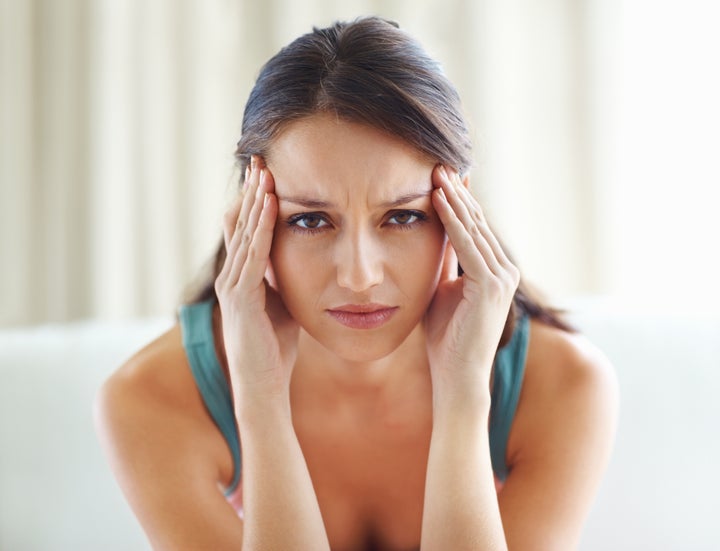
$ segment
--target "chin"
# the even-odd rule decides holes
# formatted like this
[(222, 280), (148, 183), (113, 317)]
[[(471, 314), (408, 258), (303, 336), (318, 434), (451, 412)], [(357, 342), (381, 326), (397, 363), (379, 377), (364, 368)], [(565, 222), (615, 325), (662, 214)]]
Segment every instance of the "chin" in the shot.
[(350, 346), (345, 347), (327, 348), (344, 361), (362, 363), (367, 363), (382, 360), (397, 350), (397, 346), (392, 347)]
[(330, 335), (325, 330), (316, 335), (309, 331), (305, 330), (314, 340), (324, 348), (344, 361), (363, 363), (381, 360), (396, 351), (402, 344), (410, 333), (403, 335), (394, 335), (382, 334), (382, 328), (370, 334), (357, 331), (355, 335), (350, 335), (339, 337)]

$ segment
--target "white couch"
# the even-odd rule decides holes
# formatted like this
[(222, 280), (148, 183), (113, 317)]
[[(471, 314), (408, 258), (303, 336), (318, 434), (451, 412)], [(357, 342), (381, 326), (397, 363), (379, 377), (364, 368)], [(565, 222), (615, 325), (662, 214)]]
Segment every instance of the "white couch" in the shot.
[[(579, 548), (583, 551), (699, 551), (720, 549), (717, 517), (720, 513), (720, 449), (718, 425), (720, 418), (720, 316), (656, 316), (607, 306), (603, 301), (581, 301), (573, 318), (616, 365), (621, 388), (622, 408), (615, 452)], [(140, 551), (150, 549), (110, 472), (98, 444), (91, 419), (92, 399), (100, 383), (130, 354), (170, 325), (170, 318), (121, 323), (89, 322), (0, 331), (0, 551)]]

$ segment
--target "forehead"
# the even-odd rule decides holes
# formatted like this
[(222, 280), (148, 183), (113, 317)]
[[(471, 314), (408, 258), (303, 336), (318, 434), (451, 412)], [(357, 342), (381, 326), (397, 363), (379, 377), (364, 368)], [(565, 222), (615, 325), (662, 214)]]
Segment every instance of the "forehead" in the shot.
[(367, 125), (342, 120), (328, 114), (319, 114), (291, 123), (275, 140), (266, 160), (275, 180), (276, 192), (281, 200), (284, 195), (295, 195), (299, 193), (334, 202), (351, 201), (361, 196), (378, 201), (390, 200), (403, 193), (432, 190), (431, 174), (434, 163), (408, 144), (397, 138)]

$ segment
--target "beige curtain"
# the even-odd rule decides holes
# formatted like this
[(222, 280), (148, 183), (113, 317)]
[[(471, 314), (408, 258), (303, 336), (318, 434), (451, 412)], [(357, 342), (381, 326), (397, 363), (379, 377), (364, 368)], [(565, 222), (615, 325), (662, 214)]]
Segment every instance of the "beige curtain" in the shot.
[(442, 63), (463, 96), (477, 148), (473, 185), (526, 274), (553, 294), (565, 295), (603, 290), (602, 239), (595, 230), (593, 134), (592, 103), (600, 101), (589, 92), (598, 64), (592, 64), (598, 45), (596, 23), (609, 8), (595, 2), (514, 0), (354, 1), (349, 2), (274, 0), (260, 2), (220, 0), (0, 0), (0, 112), (2, 124), (0, 143), (0, 250), (2, 263), (0, 291), (0, 325), (172, 314), (183, 290), (210, 257), (220, 235), (220, 220), (235, 180), (232, 151), (239, 134), (243, 105), (262, 62), (294, 37), (317, 26), (363, 14), (377, 14), (393, 19), (417, 37)]

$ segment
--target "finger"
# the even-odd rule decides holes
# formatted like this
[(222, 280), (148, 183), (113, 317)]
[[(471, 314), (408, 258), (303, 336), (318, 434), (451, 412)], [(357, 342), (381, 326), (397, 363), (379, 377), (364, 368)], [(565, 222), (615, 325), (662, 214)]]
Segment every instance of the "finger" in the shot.
[(244, 201), (238, 217), (236, 221), (236, 231), (241, 231), (248, 220), (249, 214), (254, 204), (254, 199), (257, 193), (257, 189), (260, 183), (260, 171), (257, 167), (257, 161), (255, 161), (255, 155), (251, 159), (251, 165), (249, 175), (249, 181), (247, 178), (243, 189)]
[(232, 263), (242, 242), (244, 234), (244, 229), (255, 201), (259, 184), (259, 170), (252, 168), (259, 166), (255, 156), (251, 156), (251, 166), (246, 167), (246, 172), (244, 181), (239, 194), (239, 204), (233, 217), (233, 212), (228, 213), (224, 230), (226, 251), (226, 260), (221, 273), (223, 277), (227, 279), (229, 273), (232, 269)]
[(234, 200), (230, 208), (225, 214), (223, 221), (223, 233), (226, 252), (230, 251), (232, 238), (236, 232), (238, 221), (241, 217), (241, 211), (248, 195), (248, 191), (251, 186), (251, 178), (252, 172), (250, 166), (247, 165), (244, 178), (238, 194)]
[(451, 242), (447, 242), (443, 258), (441, 270), (441, 281), (445, 281), (449, 280), (452, 281), (458, 278), (458, 257)]
[[(252, 203), (247, 217), (242, 224), (242, 228), (237, 230), (237, 235), (232, 239), (238, 241), (233, 254), (232, 265), (228, 277), (231, 285), (235, 284), (239, 279), (245, 264), (248, 252), (257, 229), (258, 223), (263, 206), (263, 201), (266, 194), (267, 176), (268, 172), (267, 169), (261, 169), (258, 183), (252, 201), (247, 201)], [(253, 188), (249, 188), (248, 193), (252, 192)]]
[(277, 282), (273, 265), (270, 258), (267, 263), (266, 269), (264, 274), (264, 278), (267, 282), (270, 287), (276, 291), (278, 290)]
[(243, 203), (244, 194), (242, 190), (233, 199), (230, 208), (225, 213), (223, 219), (223, 234), (226, 251), (228, 250), (232, 237), (239, 213)]
[[(216, 279), (216, 286), (223, 287), (229, 283), (234, 284), (236, 280), (230, 281), (231, 274), (238, 249), (241, 247), (243, 236), (248, 239), (243, 230), (255, 200), (259, 183), (259, 171), (254, 169), (259, 165), (258, 156), (252, 156), (250, 163), (246, 168), (244, 178), (238, 195), (230, 208), (225, 214), (223, 222), (223, 233), (225, 249), (225, 260)], [(233, 277), (237, 278), (237, 273), (232, 273)]]
[(239, 289), (250, 290), (263, 283), (265, 274), (268, 264), (277, 213), (277, 201), (275, 195), (271, 193), (263, 193), (263, 198), (256, 229), (246, 255), (246, 260), (238, 282)]
[[(443, 167), (439, 170), (440, 174), (441, 188), (444, 192), (446, 198), (454, 213), (473, 242), (477, 251), (482, 257), (492, 273), (496, 275), (501, 275), (503, 270), (491, 247), (478, 224), (471, 214), (465, 199), (459, 188), (463, 186), (455, 172), (451, 177)], [(459, 259), (462, 266), (465, 267), (465, 261), (460, 255), (460, 250), (457, 250)]]
[(492, 231), (479, 203), (465, 185), (460, 185), (459, 190), (460, 194), (464, 196), (466, 204), (470, 213), (478, 227), (492, 249), (495, 256), (502, 265), (506, 266), (512, 264), (498, 240)]
[(433, 206), (444, 226), (450, 242), (465, 273), (474, 277), (478, 277), (482, 274), (493, 275), (487, 263), (479, 251), (472, 237), (458, 217), (448, 200), (443, 189), (439, 188), (432, 193)]

